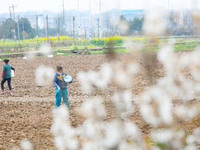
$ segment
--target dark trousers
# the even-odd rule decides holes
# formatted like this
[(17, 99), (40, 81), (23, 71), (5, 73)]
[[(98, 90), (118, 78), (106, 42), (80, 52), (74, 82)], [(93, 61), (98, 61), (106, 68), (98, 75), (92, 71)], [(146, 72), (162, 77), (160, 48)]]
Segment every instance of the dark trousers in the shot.
[(3, 78), (1, 82), (1, 89), (4, 90), (4, 84), (7, 80), (8, 84), (8, 86), (10, 90), (12, 90), (11, 83), (11, 78), (6, 78), (8, 79)]

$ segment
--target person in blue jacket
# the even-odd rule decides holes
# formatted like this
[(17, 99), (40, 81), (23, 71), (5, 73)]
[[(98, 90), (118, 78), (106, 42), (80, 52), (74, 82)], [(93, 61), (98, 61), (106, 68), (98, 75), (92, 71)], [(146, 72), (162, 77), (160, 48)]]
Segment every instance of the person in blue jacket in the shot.
[(54, 78), (54, 85), (56, 88), (56, 97), (55, 106), (56, 108), (60, 106), (61, 102), (61, 98), (63, 97), (63, 100), (66, 106), (69, 107), (70, 107), (68, 96), (68, 91), (67, 84), (64, 80), (64, 77), (68, 75), (64, 72), (63, 73), (63, 68), (61, 66), (57, 66), (57, 71)]

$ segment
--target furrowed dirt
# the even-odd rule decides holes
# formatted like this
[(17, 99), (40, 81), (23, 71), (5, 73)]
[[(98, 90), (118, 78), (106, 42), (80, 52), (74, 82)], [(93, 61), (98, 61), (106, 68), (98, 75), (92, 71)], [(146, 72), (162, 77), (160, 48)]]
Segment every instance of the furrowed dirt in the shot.
[[(52, 83), (46, 87), (37, 87), (35, 80), (35, 70), (41, 65), (51, 66), (56, 69), (57, 64), (63, 66), (65, 72), (71, 75), (74, 79), (73, 84), (68, 88), (70, 104), (75, 107), (70, 112), (70, 117), (71, 125), (74, 127), (81, 125), (84, 119), (75, 109), (82, 104), (83, 101), (90, 97), (81, 92), (77, 78), (76, 78), (79, 71), (84, 71), (93, 70), (98, 71), (101, 65), (102, 64), (111, 60), (107, 55), (75, 55), (73, 56), (56, 56), (52, 58), (39, 57), (32, 60), (25, 60), (21, 58), (10, 59), (10, 63), (16, 70), (15, 76), (12, 80), (13, 91), (14, 95), (12, 96), (9, 95), (8, 87), (5, 83), (5, 95), (0, 96), (0, 150), (7, 150), (20, 145), (20, 141), (24, 138), (28, 138), (33, 144), (35, 150), (43, 150), (45, 149), (52, 150), (56, 149), (53, 140), (53, 136), (50, 131), (52, 120), (52, 109), (54, 108), (55, 96), (55, 89)], [(152, 84), (156, 83), (156, 80), (149, 82), (148, 74), (142, 69), (137, 78), (137, 82), (133, 92), (137, 95), (144, 91), (145, 88)], [(137, 109), (136, 112), (131, 118), (142, 130), (144, 134), (148, 134), (150, 128), (141, 118)], [(161, 65), (156, 62), (154, 71), (150, 74), (156, 79), (163, 76), (164, 72)], [(118, 56), (120, 61), (124, 62), (124, 64), (128, 63), (132, 60), (129, 54), (122, 54)], [(135, 56), (135, 61), (142, 65), (145, 62), (139, 56)], [(112, 112), (108, 111), (108, 121), (112, 116)], [(0, 62), (0, 72), (2, 72), (3, 62)], [(200, 123), (198, 119), (194, 125), (199, 127)], [(110, 104), (106, 102), (106, 108), (109, 110)], [(190, 128), (194, 127), (191, 122), (189, 126)]]

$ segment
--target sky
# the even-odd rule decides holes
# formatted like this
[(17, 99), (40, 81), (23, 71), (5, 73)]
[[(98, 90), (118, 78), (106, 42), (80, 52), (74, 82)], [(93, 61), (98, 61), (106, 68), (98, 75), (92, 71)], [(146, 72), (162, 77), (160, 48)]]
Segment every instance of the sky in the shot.
[[(167, 8), (174, 9), (178, 9), (178, 8), (182, 9), (187, 8), (191, 8), (192, 4), (196, 3), (195, 4), (194, 6), (200, 6), (200, 4), (199, 0), (101, 0), (102, 2), (102, 12), (104, 12), (112, 9), (116, 9), (118, 8), (122, 10), (127, 9), (147, 9), (164, 8), (169, 9)], [(16, 6), (15, 11), (18, 12), (35, 11), (39, 11), (41, 12), (47, 10), (59, 13), (60, 12), (62, 12), (62, 0), (0, 0), (0, 13), (9, 13), (9, 6), (13, 5), (14, 4)], [(79, 1), (80, 11), (89, 10), (90, 2), (91, 1), (91, 9), (93, 13), (95, 13), (99, 12), (99, 10), (98, 5), (100, 0), (80, 0)], [(65, 8), (64, 6), (65, 10), (68, 10), (77, 9), (77, 2), (78, 0), (64, 0)], [(117, 5), (117, 1), (119, 1), (119, 5)]]

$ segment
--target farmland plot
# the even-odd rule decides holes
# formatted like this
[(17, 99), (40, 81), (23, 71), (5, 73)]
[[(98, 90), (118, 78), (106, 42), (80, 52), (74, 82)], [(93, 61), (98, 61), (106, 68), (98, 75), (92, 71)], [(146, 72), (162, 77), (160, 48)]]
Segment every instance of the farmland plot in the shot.
[[(35, 70), (41, 65), (45, 65), (54, 68), (58, 65), (64, 66), (64, 71), (74, 77), (74, 82), (69, 88), (69, 100), (73, 108), (69, 110), (70, 116), (70, 122), (72, 126), (76, 128), (82, 124), (85, 118), (76, 109), (85, 101), (91, 97), (82, 92), (76, 75), (81, 71), (86, 71), (93, 70), (98, 71), (103, 63), (111, 61), (111, 58), (106, 55), (78, 55), (76, 56), (58, 56), (50, 58), (40, 57), (42, 58), (35, 58), (32, 60), (24, 60), (20, 58), (11, 59), (10, 63), (16, 68), (16, 74), (12, 81), (14, 95), (10, 97), (6, 86), (6, 94), (0, 97), (0, 149), (4, 150), (20, 147), (20, 141), (25, 138), (29, 139), (32, 142), (34, 149), (51, 149), (53, 150), (57, 148), (54, 145), (54, 138), (50, 130), (52, 123), (52, 109), (54, 108), (55, 96), (55, 89), (52, 83), (50, 85), (43, 87), (38, 87), (35, 82)], [(165, 73), (162, 65), (155, 60), (154, 68), (151, 72), (147, 72), (149, 66), (145, 64), (145, 60), (141, 56), (141, 54), (135, 54), (134, 61), (139, 63), (142, 66), (134, 80), (135, 81), (134, 86), (131, 90), (135, 95), (139, 95), (147, 88), (152, 85), (156, 84), (158, 78), (163, 77)], [(150, 132), (151, 128), (142, 118), (137, 107), (135, 113), (130, 116), (130, 120), (136, 124), (141, 130), (144, 137), (147, 137)], [(105, 120), (109, 121), (115, 117), (112, 110), (112, 105), (108, 100), (104, 103), (107, 113)], [(196, 119), (188, 123), (182, 124), (188, 132), (200, 125), (200, 120)], [(119, 61), (123, 62), (125, 65), (132, 61), (132, 57), (128, 54), (117, 55)], [(107, 94), (101, 96), (111, 96), (115, 88), (110, 86), (108, 89)], [(98, 91), (92, 97), (102, 93)], [(194, 102), (199, 101), (198, 99), (191, 101)], [(178, 53), (179, 56), (182, 53)], [(151, 80), (149, 77), (150, 74)], [(2, 72), (1, 68), (0, 72)]]

